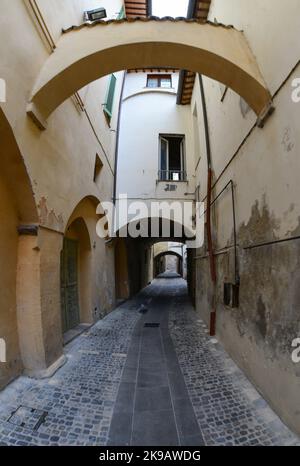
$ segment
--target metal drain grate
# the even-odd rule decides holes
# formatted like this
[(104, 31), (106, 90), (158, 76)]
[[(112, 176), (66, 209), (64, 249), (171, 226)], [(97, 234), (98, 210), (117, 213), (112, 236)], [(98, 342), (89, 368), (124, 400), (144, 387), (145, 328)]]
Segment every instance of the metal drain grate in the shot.
[(145, 323), (144, 327), (147, 328), (158, 328), (160, 327), (160, 323)]
[(12, 412), (8, 420), (11, 424), (31, 430), (38, 430), (41, 424), (45, 422), (46, 416), (49, 414), (45, 411), (39, 410), (34, 408), (30, 408), (25, 406), (20, 406), (16, 411)]

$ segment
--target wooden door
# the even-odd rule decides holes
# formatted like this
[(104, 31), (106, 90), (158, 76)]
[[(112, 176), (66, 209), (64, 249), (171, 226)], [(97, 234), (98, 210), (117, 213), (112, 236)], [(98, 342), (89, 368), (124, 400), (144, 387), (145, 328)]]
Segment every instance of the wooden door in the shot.
[(65, 238), (63, 248), (61, 255), (61, 291), (62, 321), (63, 333), (77, 326), (80, 322), (79, 302), (78, 295), (78, 242), (67, 238)]

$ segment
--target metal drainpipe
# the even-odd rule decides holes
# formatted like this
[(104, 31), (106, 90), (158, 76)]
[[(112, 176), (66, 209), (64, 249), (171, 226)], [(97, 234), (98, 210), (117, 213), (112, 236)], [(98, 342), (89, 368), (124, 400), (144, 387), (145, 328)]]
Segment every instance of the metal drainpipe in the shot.
[(117, 179), (118, 163), (119, 148), (120, 134), (121, 113), (122, 109), (122, 104), (124, 92), (126, 75), (126, 71), (124, 71), (124, 73), (121, 90), (119, 103), (118, 116), (117, 128), (116, 141), (115, 155), (114, 170), (114, 176), (113, 197), (113, 202), (115, 205), (116, 201)]
[(211, 204), (212, 182), (212, 178), (213, 174), (212, 170), (211, 151), (208, 120), (206, 102), (203, 80), (202, 75), (198, 73), (199, 80), (202, 103), (204, 124), (205, 132), (206, 146), (207, 160), (208, 171), (207, 176), (207, 209), (206, 213), (207, 235), (208, 250), (209, 254), (210, 266), (210, 271), (213, 288), (212, 306), (210, 314), (210, 335), (214, 337), (216, 330), (216, 284), (217, 280), (216, 273), (216, 266), (214, 253), (213, 248), (212, 234), (211, 217)]

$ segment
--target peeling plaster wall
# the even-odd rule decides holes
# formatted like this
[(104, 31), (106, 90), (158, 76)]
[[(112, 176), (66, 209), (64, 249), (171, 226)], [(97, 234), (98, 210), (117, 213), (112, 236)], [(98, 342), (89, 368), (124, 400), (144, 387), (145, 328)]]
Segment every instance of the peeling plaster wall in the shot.
[[(225, 1), (213, 0), (209, 19), (232, 24), (243, 30), (253, 50), (268, 85), (273, 92), (283, 85), (274, 100), (276, 110), (263, 129), (254, 128), (248, 136), (255, 123), (255, 117), (252, 111), (247, 109), (239, 97), (229, 90), (221, 103), (224, 86), (204, 77), (209, 122), (214, 180), (219, 179), (213, 191), (213, 199), (232, 178), (235, 194), (240, 284), (240, 308), (232, 309), (223, 305), (223, 283), (234, 280), (233, 229), (231, 194), (230, 188), (222, 194), (212, 209), (213, 236), (217, 270), (217, 336), (231, 355), (287, 424), (299, 433), (300, 427), (299, 395), (300, 391), (300, 365), (292, 362), (291, 357), (293, 340), (300, 335), (300, 299), (299, 294), (300, 272), (300, 239), (280, 242), (300, 235), (300, 187), (299, 183), (300, 163), (299, 155), (300, 141), (299, 125), (300, 105), (291, 102), (292, 80), (300, 75), (300, 65), (292, 72), (300, 54), (299, 32), (300, 22), (298, 2), (292, 0), (288, 5), (278, 1), (253, 2), (232, 0)], [(208, 323), (213, 297), (207, 254), (204, 248), (197, 251), (196, 272), (196, 308)], [(197, 182), (200, 186), (200, 198), (205, 199), (207, 187), (207, 170), (204, 129), (199, 84), (196, 80), (191, 108), (192, 113), (197, 106), (201, 158), (197, 170)], [(252, 248), (247, 248), (270, 242), (273, 244)], [(291, 72), (289, 79), (283, 83)]]

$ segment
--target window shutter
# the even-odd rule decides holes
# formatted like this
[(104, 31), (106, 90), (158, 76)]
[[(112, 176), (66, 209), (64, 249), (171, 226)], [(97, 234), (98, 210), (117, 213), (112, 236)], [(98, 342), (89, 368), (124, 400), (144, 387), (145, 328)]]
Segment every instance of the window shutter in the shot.
[(116, 86), (116, 82), (117, 80), (115, 76), (113, 75), (111, 75), (109, 84), (108, 89), (105, 106), (104, 105), (104, 110), (110, 118), (112, 117), (112, 113), (113, 107), (114, 97)]
[(125, 9), (123, 5), (118, 15), (117, 20), (120, 20), (125, 18)]

